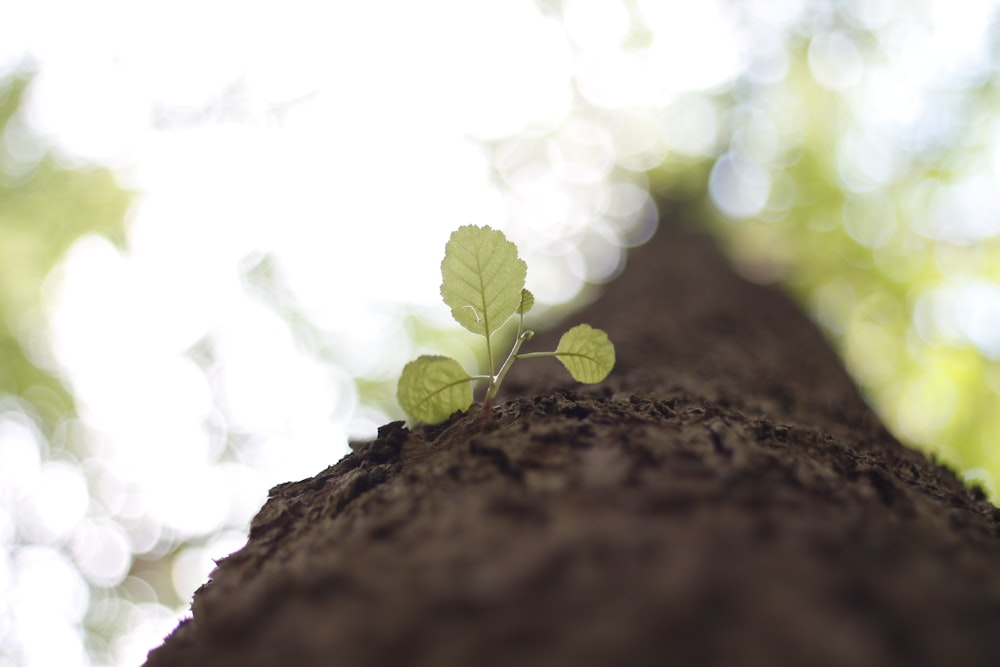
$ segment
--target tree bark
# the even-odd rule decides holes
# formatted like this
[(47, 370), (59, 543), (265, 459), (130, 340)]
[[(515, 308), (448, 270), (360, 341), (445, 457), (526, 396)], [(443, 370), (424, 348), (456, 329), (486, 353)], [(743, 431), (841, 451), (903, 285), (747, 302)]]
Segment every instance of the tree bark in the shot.
[[(736, 278), (709, 239), (681, 231), (672, 211), (651, 243), (633, 252), (625, 275), (577, 319), (607, 330), (618, 351), (617, 368), (604, 384), (575, 387), (554, 360), (517, 363), (504, 386), (510, 400), (494, 409), (494, 420), (484, 427), (477, 407), (439, 426), (406, 429), (400, 421), (381, 427), (378, 438), (309, 480), (277, 486), (252, 524), (247, 546), (224, 560), (193, 599), (192, 614), (149, 658), (149, 667), (205, 665), (421, 665), (718, 665), (915, 666), (1000, 664), (1000, 512), (943, 468), (901, 445), (878, 423), (818, 330), (780, 293)], [(530, 349), (553, 349), (557, 334), (539, 334)]]

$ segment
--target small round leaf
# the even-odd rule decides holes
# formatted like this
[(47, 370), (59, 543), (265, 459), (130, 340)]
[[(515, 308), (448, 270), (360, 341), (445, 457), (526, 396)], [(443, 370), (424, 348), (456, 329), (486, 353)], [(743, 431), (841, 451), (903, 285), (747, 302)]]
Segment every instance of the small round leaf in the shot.
[(603, 381), (615, 366), (615, 349), (605, 332), (585, 324), (580, 324), (567, 331), (561, 338), (556, 351), (557, 358), (563, 363), (575, 380), (584, 383), (595, 383)]
[(521, 289), (521, 301), (517, 311), (519, 314), (523, 315), (530, 311), (535, 302), (533, 294), (527, 289)]
[(457, 361), (449, 357), (424, 355), (407, 364), (404, 368), (397, 387), (397, 399), (406, 413), (415, 419), (430, 424), (434, 424), (444, 421), (456, 411), (463, 411), (469, 408), (473, 401), (472, 379)]

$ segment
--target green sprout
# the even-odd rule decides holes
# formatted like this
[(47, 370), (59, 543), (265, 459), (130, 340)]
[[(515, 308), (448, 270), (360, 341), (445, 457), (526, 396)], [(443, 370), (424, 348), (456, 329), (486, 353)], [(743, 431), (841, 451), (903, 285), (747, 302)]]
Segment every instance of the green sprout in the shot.
[[(449, 238), (441, 266), (442, 276), (441, 295), (456, 321), (468, 330), (485, 338), (489, 370), (487, 374), (469, 375), (456, 360), (443, 356), (423, 355), (405, 366), (398, 384), (397, 397), (405, 412), (416, 420), (432, 424), (444, 421), (455, 412), (467, 410), (473, 402), (473, 382), (483, 379), (487, 383), (484, 401), (484, 421), (490, 418), (492, 404), (503, 380), (516, 359), (554, 357), (560, 360), (575, 380), (585, 383), (599, 383), (607, 377), (615, 364), (615, 349), (605, 333), (586, 324), (577, 325), (563, 334), (555, 351), (520, 353), (521, 346), (531, 339), (535, 332), (524, 329), (524, 315), (534, 306), (534, 296), (525, 287), (527, 266), (518, 256), (517, 249), (499, 230), (469, 225), (457, 229)], [(518, 328), (512, 346), (503, 362), (499, 364), (492, 337), (512, 319), (516, 319)]]

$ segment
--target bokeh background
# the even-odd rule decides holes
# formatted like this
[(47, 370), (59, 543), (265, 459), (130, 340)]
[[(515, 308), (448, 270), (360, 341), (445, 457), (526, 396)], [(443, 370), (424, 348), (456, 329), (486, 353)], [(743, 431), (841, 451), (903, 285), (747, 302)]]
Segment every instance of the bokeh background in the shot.
[(438, 265), (450, 230), (469, 223), (499, 226), (520, 246), (543, 323), (592, 300), (656, 228), (657, 210), (650, 192), (682, 202), (716, 233), (746, 277), (786, 287), (826, 332), (881, 417), (902, 440), (934, 454), (995, 499), (1000, 457), (1000, 143), (997, 3), (993, 0), (563, 0), (330, 2), (203, 0), (0, 0), (0, 600), (0, 665), (136, 665), (173, 628), (217, 560), (239, 547), (270, 485), (313, 475), (346, 454), (348, 439), (371, 437), (379, 424), (401, 417), (393, 387), (404, 362), (422, 352), (446, 353), (474, 364), (470, 343), (438, 300)]

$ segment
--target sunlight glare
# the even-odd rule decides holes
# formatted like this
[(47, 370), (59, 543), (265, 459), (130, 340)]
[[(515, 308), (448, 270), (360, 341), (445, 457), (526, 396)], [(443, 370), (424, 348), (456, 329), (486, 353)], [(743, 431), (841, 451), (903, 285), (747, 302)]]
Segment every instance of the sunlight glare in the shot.
[(709, 188), (713, 203), (727, 216), (738, 219), (750, 218), (760, 212), (766, 204), (770, 193), (771, 183), (770, 175), (764, 167), (753, 158), (735, 153), (728, 153), (715, 162), (709, 181)]
[(89, 495), (86, 481), (78, 466), (62, 461), (51, 461), (42, 464), (37, 482), (28, 499), (24, 519), (20, 524), (21, 531), (39, 543), (57, 543), (67, 538), (88, 511)]
[(115, 522), (106, 520), (89, 520), (82, 523), (76, 528), (72, 540), (72, 546), (74, 561), (90, 582), (97, 586), (106, 587), (115, 586), (125, 578), (132, 563), (131, 546), (124, 530)]

